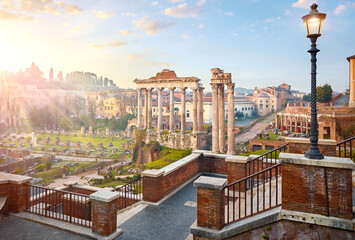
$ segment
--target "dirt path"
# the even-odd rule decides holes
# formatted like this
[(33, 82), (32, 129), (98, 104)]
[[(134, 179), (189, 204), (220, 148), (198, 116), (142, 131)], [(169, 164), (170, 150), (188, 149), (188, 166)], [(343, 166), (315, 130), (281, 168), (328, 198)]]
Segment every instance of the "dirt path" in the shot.
[(244, 142), (245, 142), (256, 137), (258, 133), (262, 133), (268, 126), (270, 124), (266, 123), (257, 123), (247, 131), (241, 134), (236, 137), (236, 144), (238, 144)]

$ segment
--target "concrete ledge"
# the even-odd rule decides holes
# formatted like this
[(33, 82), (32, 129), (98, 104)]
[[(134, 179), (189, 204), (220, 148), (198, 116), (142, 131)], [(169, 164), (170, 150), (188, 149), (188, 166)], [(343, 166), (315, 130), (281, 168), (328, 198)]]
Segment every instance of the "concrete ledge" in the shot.
[(230, 156), (225, 159), (225, 162), (238, 163), (247, 163), (247, 162), (249, 158), (248, 156), (241, 156), (233, 155), (235, 156)]
[(200, 187), (209, 189), (222, 190), (225, 185), (226, 187), (227, 181), (227, 179), (217, 178), (204, 176), (200, 176), (196, 181), (194, 181), (193, 185), (196, 187)]
[(91, 200), (95, 200), (103, 202), (110, 202), (118, 198), (119, 197), (119, 193), (115, 192), (105, 191), (99, 191), (94, 193), (90, 195), (89, 195)]
[(282, 163), (286, 163), (304, 165), (335, 168), (350, 169), (355, 169), (355, 163), (351, 160), (348, 158), (331, 157), (325, 156), (324, 159), (319, 160), (306, 158), (303, 154), (281, 153), (280, 153), (279, 157), (279, 161)]
[(109, 236), (104, 236), (94, 233), (91, 234), (91, 238), (92, 237), (99, 240), (110, 240), (114, 239), (123, 232), (123, 230), (118, 228), (117, 227), (116, 231)]
[(164, 173), (165, 172), (161, 169), (151, 169), (147, 170), (141, 173), (142, 176), (152, 177), (155, 178), (163, 175)]
[(3, 183), (21, 184), (28, 182), (30, 182), (32, 179), (32, 177), (30, 177), (18, 175), (2, 172), (0, 172), (0, 182)]
[(282, 209), (281, 214), (281, 219), (293, 221), (306, 223), (313, 224), (330, 227), (347, 230), (355, 231), (355, 229), (354, 222), (351, 220), (333, 217), (329, 217), (321, 215), (302, 212), (287, 210)]
[[(310, 144), (310, 139), (308, 138), (296, 138), (289, 137), (285, 138), (285, 141), (289, 143), (295, 143), (306, 144)], [(318, 139), (318, 144), (321, 145), (330, 145), (336, 146), (337, 144), (336, 140), (326, 139)]]
[(241, 220), (231, 224), (226, 225), (223, 229), (219, 230), (221, 231), (200, 227), (198, 227), (195, 222), (191, 227), (190, 230), (190, 234), (196, 235), (202, 237), (214, 239), (222, 239), (229, 238), (247, 231), (278, 221), (280, 218), (281, 207), (277, 207), (250, 217)]

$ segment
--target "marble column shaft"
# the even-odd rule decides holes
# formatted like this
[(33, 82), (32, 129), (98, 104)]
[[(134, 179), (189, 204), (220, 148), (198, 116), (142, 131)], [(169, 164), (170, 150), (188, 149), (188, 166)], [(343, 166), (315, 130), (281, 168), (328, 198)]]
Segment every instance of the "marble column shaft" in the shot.
[(224, 84), (220, 84), (219, 86), (218, 93), (218, 112), (219, 122), (218, 120), (219, 126), (219, 149), (221, 153), (224, 153), (225, 151), (225, 111), (224, 92)]
[(196, 132), (198, 131), (197, 122), (197, 106), (198, 102), (197, 97), (197, 88), (193, 88), (192, 91), (193, 89), (193, 110), (192, 115), (193, 113), (193, 131)]
[(186, 90), (187, 89), (183, 88), (181, 90), (181, 134), (184, 134), (186, 131), (185, 127), (186, 123), (186, 105), (185, 96)]
[(147, 129), (148, 129), (148, 89), (145, 88), (144, 91), (144, 101), (145, 99), (144, 103), (145, 107), (144, 105), (145, 112), (144, 117), (144, 128)]
[(141, 113), (142, 115), (141, 111), (142, 109), (141, 102), (142, 102), (141, 97), (141, 89), (139, 89), (141, 88), (137, 89), (137, 125), (138, 129), (141, 129)]
[(169, 127), (170, 132), (174, 132), (175, 130), (174, 112), (174, 89), (176, 88), (170, 88), (170, 120), (169, 124), (170, 128)]
[(203, 126), (204, 122), (203, 117), (203, 89), (204, 88), (200, 87), (198, 89), (198, 104), (197, 108), (198, 114), (198, 131), (202, 132), (203, 130)]
[(212, 152), (215, 153), (219, 153), (219, 127), (218, 120), (219, 122), (218, 111), (218, 84), (211, 84), (212, 90)]
[(229, 84), (228, 85), (228, 149), (227, 154), (231, 154), (229, 155), (235, 154), (235, 136), (234, 129), (235, 125), (234, 102), (234, 90), (235, 84), (233, 83)]
[(148, 129), (151, 129), (152, 127), (152, 90), (150, 87), (148, 90), (148, 98), (147, 96), (148, 100)]
[(158, 88), (158, 121), (157, 130), (159, 134), (162, 130), (162, 88)]

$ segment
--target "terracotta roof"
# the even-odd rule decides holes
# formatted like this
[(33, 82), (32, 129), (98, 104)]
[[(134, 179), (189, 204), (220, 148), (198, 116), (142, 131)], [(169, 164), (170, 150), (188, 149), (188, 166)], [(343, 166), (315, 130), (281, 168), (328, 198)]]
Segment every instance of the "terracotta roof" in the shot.
[(351, 56), (345, 59), (347, 59), (350, 63), (350, 59), (355, 59), (355, 55)]

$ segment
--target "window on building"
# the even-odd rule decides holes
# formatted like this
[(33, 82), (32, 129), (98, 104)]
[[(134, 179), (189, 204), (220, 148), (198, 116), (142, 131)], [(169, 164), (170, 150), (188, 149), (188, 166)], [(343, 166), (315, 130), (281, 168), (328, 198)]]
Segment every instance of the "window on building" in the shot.
[(263, 104), (259, 104), (260, 109), (264, 108), (263, 107)]
[(268, 100), (266, 100), (266, 103), (268, 103)]
[(242, 112), (244, 109), (245, 108), (242, 108)]
[(105, 105), (105, 110), (107, 110), (107, 107)]
[(266, 108), (270, 107), (268, 106), (270, 105), (266, 105)]

